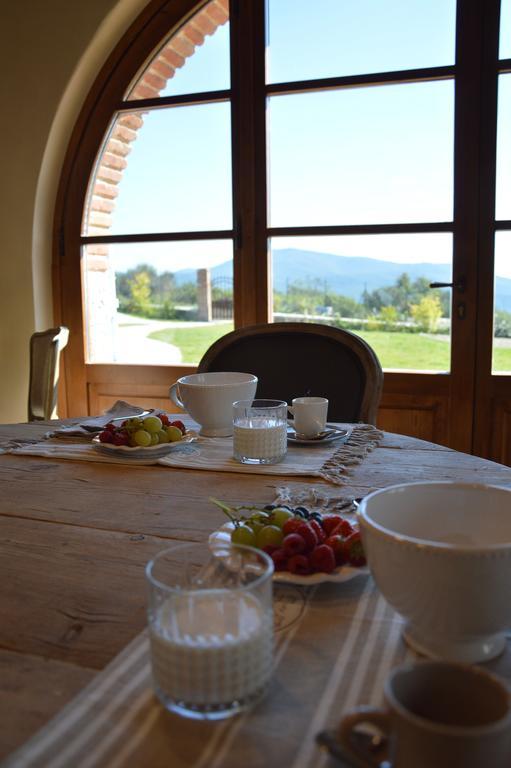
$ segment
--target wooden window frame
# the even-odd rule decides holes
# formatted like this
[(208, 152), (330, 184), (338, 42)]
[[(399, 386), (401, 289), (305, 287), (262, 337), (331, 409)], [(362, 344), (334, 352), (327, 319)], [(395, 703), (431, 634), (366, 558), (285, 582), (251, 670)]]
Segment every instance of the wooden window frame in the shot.
[[(469, 278), (464, 301), (480, 308), (479, 317), (474, 312), (464, 339), (478, 337), (481, 360), (491, 354), (492, 285), (488, 284), (487, 265), (493, 263), (493, 236), (496, 229), (511, 229), (511, 221), (495, 222), (491, 202), (494, 198), (495, 156), (493, 149), (496, 115), (483, 115), (483, 107), (494, 109), (497, 72), (511, 70), (511, 59), (495, 63), (495, 31), (498, 27), (500, 0), (458, 0), (455, 65), (266, 85), (264, 66), (265, 31), (264, 0), (231, 0), (231, 86), (230, 90), (145, 100), (123, 100), (126, 89), (149, 56), (167, 35), (207, 3), (194, 0), (152, 0), (109, 56), (85, 102), (69, 144), (57, 197), (54, 230), (54, 290), (56, 319), (72, 329), (65, 360), (62, 414), (88, 413), (87, 381), (99, 378), (105, 366), (86, 365), (83, 335), (82, 280), (79, 255), (84, 244), (97, 243), (232, 238), (235, 294), (235, 328), (270, 320), (272, 308), (272, 282), (268, 243), (272, 236), (399, 234), (429, 232), (453, 232), (453, 282)], [(265, 100), (276, 95), (377, 85), (439, 80), (456, 78), (455, 123), (454, 215), (452, 221), (303, 227), (267, 227)], [(81, 235), (82, 217), (92, 168), (115, 111), (223, 100), (231, 96), (233, 173), (233, 229), (221, 231), (149, 233), (145, 234), (90, 237)], [(449, 374), (435, 374), (439, 392), (448, 389), (459, 405), (459, 431), (454, 419), (451, 431), (454, 435), (466, 426), (467, 413), (474, 402), (474, 383), (461, 381), (445, 384)], [(476, 369), (475, 350), (467, 342), (453, 345), (452, 367), (462, 362)], [(189, 366), (156, 366), (151, 369), (154, 382), (170, 380), (193, 368)], [(385, 374), (397, 393), (408, 380), (421, 388), (421, 373), (397, 372)], [(115, 375), (142, 382), (146, 367), (115, 365)], [(452, 332), (454, 339), (462, 321), (453, 313)], [(486, 208), (481, 205), (481, 193), (487, 194)], [(455, 446), (466, 450), (469, 446), (462, 442)]]

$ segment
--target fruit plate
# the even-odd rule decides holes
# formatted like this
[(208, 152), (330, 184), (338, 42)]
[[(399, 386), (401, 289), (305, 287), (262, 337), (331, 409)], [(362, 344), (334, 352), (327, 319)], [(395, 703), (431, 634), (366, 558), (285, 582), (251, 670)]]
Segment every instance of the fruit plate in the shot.
[(137, 446), (129, 446), (123, 445), (117, 446), (111, 443), (104, 443), (99, 440), (99, 436), (95, 436), (92, 440), (92, 445), (95, 450), (104, 455), (117, 456), (118, 458), (143, 459), (151, 459), (155, 460), (164, 457), (181, 445), (195, 441), (197, 437), (196, 433), (192, 432), (187, 432), (181, 440), (173, 442), (163, 443), (145, 447)]
[[(369, 573), (369, 569), (367, 566), (361, 567), (355, 567), (347, 565), (337, 567), (332, 573), (317, 572), (307, 575), (294, 574), (287, 571), (275, 571), (273, 577), (273, 581), (279, 583), (309, 586), (329, 582), (343, 583), (349, 581), (358, 576)], [(233, 522), (227, 522), (209, 536), (209, 544), (222, 543), (229, 542), (231, 533), (234, 527)]]
[(299, 445), (319, 445), (335, 441), (345, 444), (351, 435), (352, 431), (351, 429), (342, 429), (333, 424), (326, 424), (324, 432), (313, 438), (305, 438), (296, 433), (292, 426), (288, 426), (287, 433), (288, 442)]

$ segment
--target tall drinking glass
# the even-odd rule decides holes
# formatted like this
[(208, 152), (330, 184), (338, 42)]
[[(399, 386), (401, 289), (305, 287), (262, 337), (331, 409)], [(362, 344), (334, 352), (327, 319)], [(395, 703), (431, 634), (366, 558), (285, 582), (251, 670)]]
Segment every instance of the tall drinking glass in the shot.
[(147, 565), (146, 574), (149, 587), (148, 615), (153, 683), (156, 695), (167, 709), (187, 717), (214, 720), (231, 716), (250, 706), (260, 698), (267, 688), (272, 672), (273, 651), (272, 562), (265, 552), (225, 541), (210, 545), (181, 543), (161, 552)]
[(257, 399), (233, 402), (233, 456), (239, 462), (249, 464), (274, 464), (283, 460), (287, 451), (287, 413), (288, 407), (286, 401)]

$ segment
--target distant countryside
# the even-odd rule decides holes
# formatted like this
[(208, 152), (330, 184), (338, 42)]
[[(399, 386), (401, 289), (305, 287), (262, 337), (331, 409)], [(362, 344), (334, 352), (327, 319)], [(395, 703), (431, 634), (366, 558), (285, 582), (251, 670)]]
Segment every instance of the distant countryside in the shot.
[[(447, 371), (450, 367), (450, 290), (429, 289), (430, 281), (439, 279), (434, 275), (413, 277), (403, 270), (391, 284), (362, 291), (359, 301), (338, 291), (339, 279), (334, 291), (325, 277), (303, 277), (293, 280), (288, 277), (274, 288), (274, 320), (314, 321), (350, 330), (365, 339), (376, 352), (384, 368), (432, 371)], [(136, 267), (116, 274), (116, 288), (120, 314), (150, 320), (169, 321), (168, 327), (159, 322), (157, 330), (148, 329), (147, 338), (170, 344), (179, 349), (183, 363), (197, 363), (211, 343), (232, 329), (232, 279), (223, 271), (221, 279), (213, 279), (211, 287), (212, 322), (198, 323), (197, 284), (192, 270), (159, 273), (152, 265), (141, 264)], [(493, 370), (511, 371), (511, 312), (498, 308), (495, 313)]]

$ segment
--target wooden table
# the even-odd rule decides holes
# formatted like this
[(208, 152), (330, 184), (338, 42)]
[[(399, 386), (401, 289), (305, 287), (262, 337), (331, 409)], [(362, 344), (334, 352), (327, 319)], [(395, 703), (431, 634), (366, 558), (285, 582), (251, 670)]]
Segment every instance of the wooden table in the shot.
[[(275, 497), (275, 485), (329, 487), (332, 493), (356, 497), (395, 483), (423, 480), (477, 481), (511, 487), (511, 468), (405, 436), (386, 434), (383, 443), (350, 473), (346, 486), (330, 486), (315, 478), (298, 482), (283, 478), (150, 467), (126, 466), (54, 460), (7, 454), (0, 455), (0, 510), (2, 534), (0, 540), (1, 601), (0, 606), (0, 759), (22, 744), (79, 692), (90, 680), (143, 629), (146, 623), (143, 568), (146, 562), (171, 539), (205, 541), (210, 532), (224, 522), (222, 513), (207, 500), (211, 494), (230, 503), (267, 503)], [(40, 424), (0, 426), (0, 440), (42, 436), (48, 427)], [(283, 766), (278, 753), (266, 755), (266, 766)]]

